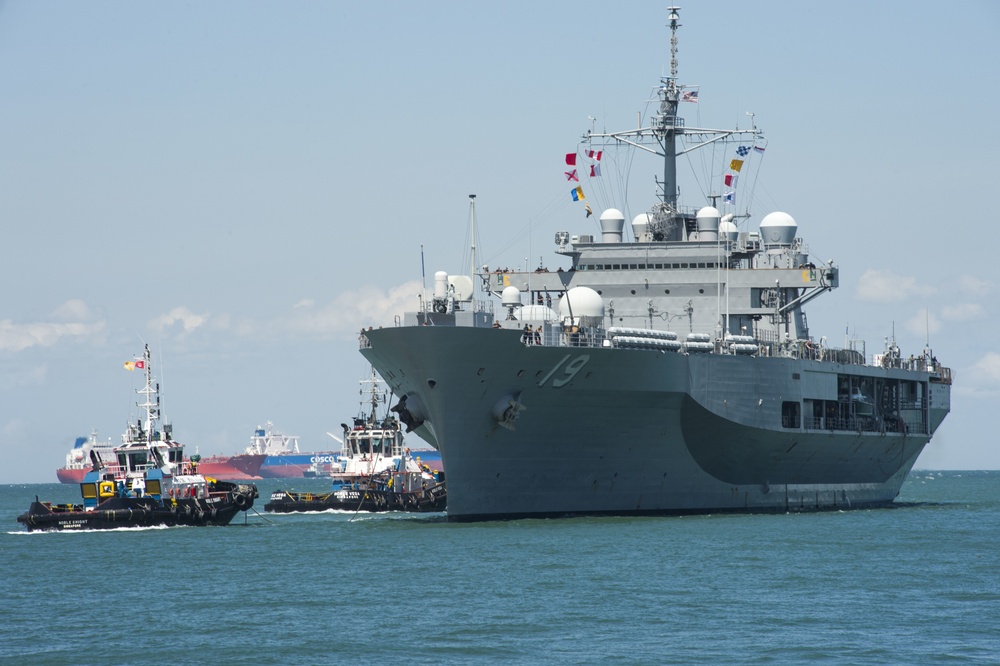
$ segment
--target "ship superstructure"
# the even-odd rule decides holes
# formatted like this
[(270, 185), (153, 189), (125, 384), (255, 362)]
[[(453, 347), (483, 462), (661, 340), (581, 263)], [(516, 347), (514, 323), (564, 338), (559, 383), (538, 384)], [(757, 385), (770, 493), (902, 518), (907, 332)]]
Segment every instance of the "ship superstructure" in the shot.
[[(362, 332), (361, 351), (400, 398), (396, 408), (402, 422), (440, 450), (449, 486), (449, 518), (460, 519), (571, 513), (638, 513), (850, 507), (890, 503), (919, 454), (950, 409), (951, 370), (940, 365), (929, 348), (905, 358), (893, 340), (871, 357), (860, 340), (838, 348), (811, 334), (803, 306), (839, 285), (839, 270), (832, 262), (812, 258), (792, 215), (770, 212), (755, 229), (711, 205), (685, 209), (678, 201), (677, 160), (679, 153), (720, 142), (734, 141), (740, 155), (756, 149), (764, 134), (759, 129), (721, 130), (687, 127), (677, 108), (687, 90), (677, 80), (678, 7), (670, 7), (671, 66), (657, 90), (659, 106), (648, 125), (620, 133), (586, 133), (586, 154), (623, 145), (657, 154), (663, 161), (657, 202), (625, 227), (625, 216), (613, 207), (600, 214), (601, 236), (556, 232), (556, 252), (571, 263), (555, 271), (474, 271), (474, 278), (436, 273), (433, 293), (398, 326)], [(478, 283), (499, 302), (478, 298)]]

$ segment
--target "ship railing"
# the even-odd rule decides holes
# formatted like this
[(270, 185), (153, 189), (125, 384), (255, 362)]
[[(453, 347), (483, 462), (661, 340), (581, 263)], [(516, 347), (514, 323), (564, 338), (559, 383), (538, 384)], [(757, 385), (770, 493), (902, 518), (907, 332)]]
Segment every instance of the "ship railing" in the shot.
[[(371, 343), (366, 334), (367, 332), (363, 327), (359, 335), (359, 349), (367, 349), (371, 347)], [(373, 330), (370, 326), (367, 330)]]
[(820, 430), (824, 429), (824, 419), (821, 417), (803, 417), (803, 428), (809, 430)]
[(930, 380), (931, 382), (949, 385), (952, 385), (952, 369), (941, 366), (936, 366), (931, 375)]
[(896, 416), (874, 417), (803, 417), (803, 429), (808, 430), (821, 430), (840, 431), (863, 432), (928, 434), (927, 424), (918, 418), (904, 419)]

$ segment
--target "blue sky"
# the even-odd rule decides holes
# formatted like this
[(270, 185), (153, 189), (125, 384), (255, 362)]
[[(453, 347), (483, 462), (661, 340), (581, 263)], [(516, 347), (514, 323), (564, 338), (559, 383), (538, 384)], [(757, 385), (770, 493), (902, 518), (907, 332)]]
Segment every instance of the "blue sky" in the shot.
[[(417, 303), (422, 243), (428, 271), (463, 272), (469, 193), (476, 193), (482, 259), (491, 265), (562, 264), (552, 252), (553, 232), (591, 233), (595, 226), (569, 198), (561, 160), (595, 118), (597, 129), (631, 127), (669, 61), (665, 3), (385, 2), (42, 3), (10, 0), (0, 4), (0, 417), (0, 483), (52, 481), (73, 439), (93, 429), (116, 440), (134, 411), (137, 380), (121, 366), (150, 343), (176, 438), (203, 454), (239, 452), (256, 426), (268, 420), (317, 449), (359, 408), (359, 380), (368, 372), (355, 341), (360, 326), (385, 324)], [(752, 204), (753, 226), (772, 209), (790, 213), (813, 254), (841, 266), (841, 288), (807, 308), (812, 333), (839, 342), (846, 327), (876, 352), (893, 329), (905, 355), (921, 351), (928, 330), (935, 355), (955, 372), (953, 411), (917, 464), (934, 469), (1000, 468), (1000, 452), (991, 417), (1000, 396), (1000, 355), (994, 342), (998, 313), (989, 213), (994, 188), (989, 179), (999, 142), (991, 126), (1000, 102), (989, 67), (999, 61), (1000, 3), (794, 2), (681, 2), (680, 80), (700, 87), (700, 104), (683, 106), (689, 125), (745, 126), (750, 111), (768, 139)], [(627, 203), (591, 188), (591, 205), (641, 211), (653, 200), (652, 164), (635, 163)], [(684, 203), (701, 206), (703, 182), (681, 181)]]

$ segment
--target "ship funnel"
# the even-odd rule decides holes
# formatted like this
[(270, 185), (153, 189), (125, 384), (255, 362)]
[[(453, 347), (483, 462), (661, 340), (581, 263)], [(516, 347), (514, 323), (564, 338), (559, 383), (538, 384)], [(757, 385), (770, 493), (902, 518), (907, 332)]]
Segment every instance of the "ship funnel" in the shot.
[(602, 232), (602, 242), (607, 243), (622, 243), (624, 222), (625, 220), (623, 213), (616, 209), (612, 208), (604, 211), (600, 217), (600, 221)]
[(718, 240), (718, 234), (720, 223), (720, 215), (718, 210), (710, 205), (701, 209), (697, 212), (696, 219), (699, 241), (714, 241)]

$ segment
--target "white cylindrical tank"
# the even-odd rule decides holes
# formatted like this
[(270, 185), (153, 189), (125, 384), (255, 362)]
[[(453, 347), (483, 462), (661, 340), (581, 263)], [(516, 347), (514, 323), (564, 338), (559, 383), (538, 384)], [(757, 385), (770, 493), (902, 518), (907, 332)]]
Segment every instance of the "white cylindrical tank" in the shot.
[(797, 224), (791, 216), (783, 212), (773, 212), (764, 217), (760, 225), (761, 240), (765, 247), (772, 246), (787, 246), (793, 243), (797, 230)]
[(717, 241), (720, 222), (720, 216), (719, 212), (715, 207), (707, 206), (700, 209), (696, 215), (696, 221), (699, 241)]
[(446, 299), (448, 292), (448, 274), (444, 271), (439, 271), (435, 273), (434, 280), (434, 290), (433, 294), (435, 299)]
[(604, 211), (600, 217), (600, 223), (602, 230), (602, 242), (607, 243), (618, 243), (622, 242), (623, 229), (625, 219), (623, 213), (616, 209), (612, 208)]

